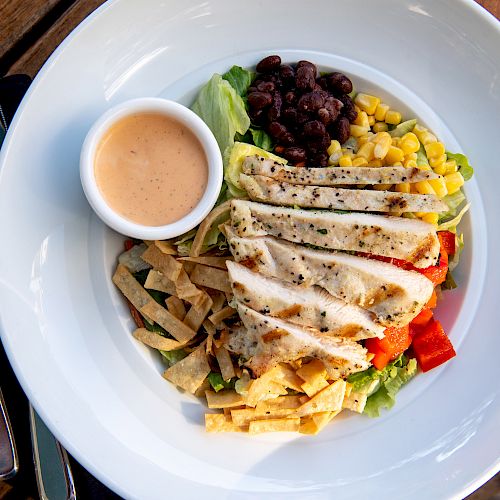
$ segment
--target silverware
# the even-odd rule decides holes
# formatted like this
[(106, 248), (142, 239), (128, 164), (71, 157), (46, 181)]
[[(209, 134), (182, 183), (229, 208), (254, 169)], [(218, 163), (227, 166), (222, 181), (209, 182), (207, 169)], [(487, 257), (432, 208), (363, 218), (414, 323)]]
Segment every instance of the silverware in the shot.
[(10, 422), (2, 393), (0, 388), (0, 480), (6, 480), (12, 478), (18, 471), (19, 467), (17, 451)]
[(70, 464), (68, 458), (67, 452), (54, 437), (30, 404), (30, 422), (32, 442), (33, 457), (35, 466), (35, 471), (38, 489), (41, 500), (52, 500), (65, 498), (69, 500), (76, 500), (76, 495), (75, 486)]

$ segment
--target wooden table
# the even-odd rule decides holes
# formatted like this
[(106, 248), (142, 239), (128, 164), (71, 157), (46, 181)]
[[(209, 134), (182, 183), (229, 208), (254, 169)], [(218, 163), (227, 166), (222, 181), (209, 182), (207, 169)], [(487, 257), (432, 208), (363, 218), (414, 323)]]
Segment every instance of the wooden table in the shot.
[[(104, 0), (0, 0), (0, 76), (9, 74), (22, 73), (26, 74), (33, 78), (53, 51), (78, 24), (101, 4)], [(500, 497), (500, 473), (467, 499), (470, 500), (486, 500)], [(494, 15), (500, 19), (500, 0), (476, 0)], [(0, 499), (6, 496), (9, 488), (0, 482)]]

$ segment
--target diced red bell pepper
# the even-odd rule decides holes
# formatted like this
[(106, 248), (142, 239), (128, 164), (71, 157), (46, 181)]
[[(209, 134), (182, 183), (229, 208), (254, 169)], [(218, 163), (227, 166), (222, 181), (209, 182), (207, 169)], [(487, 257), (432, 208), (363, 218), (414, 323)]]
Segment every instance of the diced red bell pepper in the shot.
[(435, 320), (431, 320), (425, 327), (419, 328), (413, 338), (412, 347), (419, 365), (424, 372), (426, 372), (438, 366), (447, 361), (456, 355), (455, 351), (448, 337), (444, 331), (439, 321)]
[(131, 239), (127, 239), (126, 241), (125, 239), (124, 245), (125, 251), (127, 251), (131, 249), (134, 245), (133, 241)]
[(438, 265), (436, 266), (430, 266), (426, 268), (414, 269), (419, 272), (425, 276), (436, 286), (444, 282), (448, 271), (448, 255), (443, 247), (441, 250)]
[(411, 321), (412, 325), (423, 326), (425, 326), (433, 317), (433, 315), (432, 310), (426, 307)]
[(409, 332), (409, 326), (407, 326), (400, 328), (391, 327), (386, 329), (384, 333), (385, 335), (384, 339), (372, 338), (365, 340), (365, 346), (369, 352), (375, 355), (371, 363), (379, 370), (384, 368), (390, 360), (397, 358), (401, 354), (410, 346), (412, 339)]
[(437, 234), (440, 241), (441, 247), (445, 250), (448, 255), (454, 255), (456, 251), (456, 239), (455, 234), (450, 231), (439, 231)]
[(435, 290), (433, 290), (431, 297), (427, 303), (425, 307), (429, 308), (430, 309), (434, 309), (437, 305), (437, 294)]

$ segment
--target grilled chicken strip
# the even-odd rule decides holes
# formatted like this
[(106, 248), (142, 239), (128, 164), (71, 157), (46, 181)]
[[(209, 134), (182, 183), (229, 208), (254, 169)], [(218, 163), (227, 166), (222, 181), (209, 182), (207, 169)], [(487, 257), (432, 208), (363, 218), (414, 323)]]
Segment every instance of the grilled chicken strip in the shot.
[(238, 302), (237, 309), (245, 328), (234, 328), (228, 335), (226, 347), (233, 352), (240, 354), (247, 359), (246, 364), (253, 372), (258, 377), (281, 362), (289, 362), (305, 357), (311, 357), (319, 359), (324, 363), (330, 378), (335, 379), (369, 368), (370, 364), (367, 358), (367, 350), (358, 343), (342, 338), (325, 335), (315, 329), (302, 327), (293, 324), (279, 319), (263, 315)]
[(295, 184), (323, 186), (329, 186), (347, 184), (390, 184), (411, 183), (438, 178), (439, 176), (431, 171), (424, 171), (417, 168), (409, 168), (397, 166), (393, 167), (348, 167), (344, 168), (338, 167), (312, 168), (294, 167), (280, 164), (273, 161), (256, 156), (248, 156), (243, 163), (243, 173), (253, 175), (263, 175), (279, 181)]
[(375, 314), (377, 322), (385, 326), (405, 326), (421, 311), (432, 295), (433, 286), (431, 281), (415, 271), (406, 271), (391, 264), (338, 252), (311, 249), (270, 237), (240, 238), (229, 227), (225, 228), (226, 233), (232, 253), (236, 261), (257, 272), (298, 285), (304, 288), (317, 285), (325, 289), (336, 298), (368, 310)]
[(280, 182), (261, 175), (249, 176), (241, 173), (240, 183), (252, 200), (278, 205), (291, 206), (297, 205), (301, 207), (376, 212), (444, 212), (450, 208), (435, 195), (410, 194), (386, 191), (334, 188), (334, 187), (305, 186), (290, 184), (286, 182)]
[(435, 265), (439, 256), (440, 246), (434, 225), (416, 219), (359, 213), (340, 214), (332, 212), (278, 207), (249, 201), (233, 199), (231, 203), (231, 219), (232, 227), (238, 235), (244, 237), (272, 235), (289, 241), (308, 244), (325, 248), (349, 251), (357, 251), (405, 260), (420, 268)]
[(384, 334), (384, 328), (373, 321), (373, 315), (361, 308), (337, 299), (332, 296), (323, 288), (316, 286), (305, 288), (290, 284), (275, 278), (267, 277), (262, 274), (251, 271), (242, 265), (234, 262), (227, 262), (230, 280), (235, 299), (241, 303), (263, 314), (282, 319), (298, 325), (315, 328), (328, 335), (348, 338), (355, 341), (373, 337), (383, 338)]

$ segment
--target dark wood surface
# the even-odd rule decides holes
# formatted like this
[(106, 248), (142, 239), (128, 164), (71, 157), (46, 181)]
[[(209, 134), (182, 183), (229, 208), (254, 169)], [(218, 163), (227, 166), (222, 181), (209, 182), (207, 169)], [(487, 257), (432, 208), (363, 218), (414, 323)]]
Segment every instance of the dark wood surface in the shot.
[[(101, 4), (105, 0), (0, 0), (0, 76), (19, 73), (26, 74), (33, 78), (53, 51), (75, 27)], [(468, 500), (500, 500), (500, 473), (468, 498)], [(500, 0), (476, 0), (481, 5), (500, 20)], [(10, 486), (0, 482), (0, 499), (7, 497), (14, 497)]]

